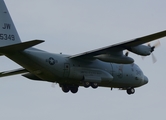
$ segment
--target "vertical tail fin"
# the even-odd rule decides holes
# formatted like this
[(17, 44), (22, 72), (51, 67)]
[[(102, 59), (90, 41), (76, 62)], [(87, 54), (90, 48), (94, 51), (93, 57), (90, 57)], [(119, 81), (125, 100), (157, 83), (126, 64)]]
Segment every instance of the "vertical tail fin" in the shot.
[(4, 0), (0, 0), (0, 47), (6, 46), (14, 44), (20, 43), (21, 41), (15, 27), (10, 15), (6, 6)]

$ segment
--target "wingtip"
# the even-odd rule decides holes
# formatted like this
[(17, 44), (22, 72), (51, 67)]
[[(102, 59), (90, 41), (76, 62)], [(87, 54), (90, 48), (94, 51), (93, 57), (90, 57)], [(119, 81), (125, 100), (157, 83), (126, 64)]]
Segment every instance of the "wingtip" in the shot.
[(43, 43), (41, 42), (45, 42), (45, 40), (36, 39), (33, 41), (37, 41)]

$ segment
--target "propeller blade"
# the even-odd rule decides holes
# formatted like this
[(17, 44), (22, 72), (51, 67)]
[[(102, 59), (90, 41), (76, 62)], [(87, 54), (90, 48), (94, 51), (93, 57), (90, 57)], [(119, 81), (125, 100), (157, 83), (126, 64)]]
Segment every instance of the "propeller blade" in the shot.
[(152, 56), (152, 60), (154, 64), (157, 60), (153, 53), (151, 54)]
[(147, 46), (151, 47), (151, 44), (149, 43), (148, 42)]
[(159, 39), (154, 45), (155, 48), (159, 47), (161, 45)]

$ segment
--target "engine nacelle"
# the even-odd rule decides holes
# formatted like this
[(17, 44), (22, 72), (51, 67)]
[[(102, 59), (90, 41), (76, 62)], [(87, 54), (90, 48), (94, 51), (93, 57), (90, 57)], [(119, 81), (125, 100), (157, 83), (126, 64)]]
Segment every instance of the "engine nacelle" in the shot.
[(139, 45), (137, 46), (128, 48), (128, 50), (134, 53), (139, 55), (146, 56), (151, 54), (151, 48), (152, 47), (143, 45)]

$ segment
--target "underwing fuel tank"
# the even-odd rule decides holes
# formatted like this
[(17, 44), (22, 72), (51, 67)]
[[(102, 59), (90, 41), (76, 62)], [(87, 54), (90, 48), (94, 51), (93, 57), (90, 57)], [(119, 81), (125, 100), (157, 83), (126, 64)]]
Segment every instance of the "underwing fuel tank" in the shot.
[(105, 71), (99, 69), (87, 68), (77, 67), (73, 67), (70, 69), (70, 73), (69, 78), (73, 79), (82, 80), (90, 82), (94, 82), (98, 83), (103, 82), (109, 82), (113, 80), (113, 76), (109, 73)]
[(123, 55), (118, 56), (114, 55), (109, 55), (104, 54), (100, 55), (94, 57), (102, 61), (107, 62), (115, 63), (126, 64), (130, 64), (134, 62), (134, 59), (131, 58), (127, 56)]

